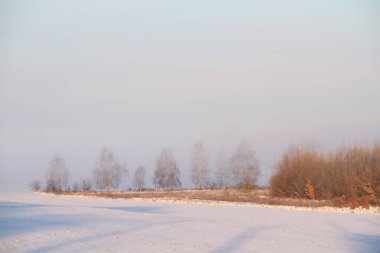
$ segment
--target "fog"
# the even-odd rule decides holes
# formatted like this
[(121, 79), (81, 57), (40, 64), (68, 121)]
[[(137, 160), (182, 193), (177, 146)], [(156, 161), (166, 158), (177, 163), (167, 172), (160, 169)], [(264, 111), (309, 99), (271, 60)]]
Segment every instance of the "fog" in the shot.
[(191, 187), (189, 165), (192, 144), (201, 140), (210, 156), (210, 168), (213, 172), (216, 155), (219, 149), (229, 153), (242, 141), (249, 142), (255, 151), (261, 170), (260, 185), (266, 184), (281, 153), (293, 144), (312, 144), (322, 151), (347, 143), (371, 143), (380, 138), (380, 5), (378, 1), (207, 1), (84, 1), (2, 1), (0, 3), (0, 185), (9, 188), (25, 187), (32, 179), (43, 178), (50, 160), (57, 154), (65, 160), (73, 181), (90, 176), (102, 146), (107, 146), (128, 169), (131, 175), (123, 187), (130, 187), (134, 171), (140, 163), (147, 168), (147, 181), (150, 185), (155, 162), (163, 148), (170, 147), (181, 168), (183, 187)]

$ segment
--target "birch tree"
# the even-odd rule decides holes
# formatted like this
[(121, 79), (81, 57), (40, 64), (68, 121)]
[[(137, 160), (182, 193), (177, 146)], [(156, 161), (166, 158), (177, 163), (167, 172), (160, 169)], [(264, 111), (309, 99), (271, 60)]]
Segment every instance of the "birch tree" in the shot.
[(67, 190), (68, 186), (69, 178), (69, 173), (65, 163), (63, 159), (58, 156), (56, 156), (51, 161), (48, 168), (46, 175), (46, 189), (47, 191), (56, 192), (61, 192), (65, 190)]
[(217, 187), (226, 189), (230, 186), (231, 182), (231, 172), (226, 154), (222, 151), (218, 153), (216, 161), (216, 170), (215, 174), (216, 182)]
[(206, 154), (202, 143), (197, 143), (193, 145), (192, 155), (190, 161), (191, 173), (191, 177), (192, 181), (194, 184), (198, 189), (202, 189), (207, 183), (209, 170), (208, 169), (208, 155)]
[(99, 156), (99, 160), (94, 168), (93, 173), (95, 184), (98, 189), (109, 191), (111, 187), (114, 189), (118, 187), (123, 177), (128, 175), (128, 172), (125, 166), (120, 164), (116, 159), (111, 151), (104, 147), (103, 147)]
[(236, 149), (232, 156), (230, 160), (230, 166), (232, 171), (232, 175), (234, 180), (235, 186), (241, 188), (250, 189), (256, 185), (257, 180), (260, 173), (258, 160), (256, 159), (255, 154), (249, 144), (245, 143), (241, 143)]
[(137, 188), (139, 190), (143, 189), (143, 188), (145, 184), (145, 179), (146, 171), (144, 166), (138, 166), (135, 172), (134, 177), (134, 184)]
[(174, 188), (179, 187), (181, 186), (180, 175), (180, 171), (177, 165), (177, 163), (170, 149), (164, 149), (161, 153), (161, 154), (156, 163), (156, 168), (154, 172), (153, 182), (156, 188)]

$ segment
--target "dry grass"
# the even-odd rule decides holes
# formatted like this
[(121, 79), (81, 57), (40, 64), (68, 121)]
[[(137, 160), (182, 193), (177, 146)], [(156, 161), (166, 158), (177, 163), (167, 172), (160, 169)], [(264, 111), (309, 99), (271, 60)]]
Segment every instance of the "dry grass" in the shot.
[(150, 190), (144, 191), (109, 192), (80, 192), (76, 193), (72, 192), (60, 193), (56, 193), (59, 194), (81, 196), (89, 196), (107, 198), (113, 198), (132, 199), (136, 198), (140, 199), (159, 200), (186, 201), (209, 201), (224, 202), (247, 203), (266, 205), (279, 205), (284, 206), (307, 207), (316, 207), (333, 206), (332, 201), (327, 201), (300, 199), (270, 197), (267, 189), (258, 189), (249, 191), (245, 191), (236, 189), (228, 189), (226, 190), (220, 189), (214, 190), (170, 190), (154, 191)]

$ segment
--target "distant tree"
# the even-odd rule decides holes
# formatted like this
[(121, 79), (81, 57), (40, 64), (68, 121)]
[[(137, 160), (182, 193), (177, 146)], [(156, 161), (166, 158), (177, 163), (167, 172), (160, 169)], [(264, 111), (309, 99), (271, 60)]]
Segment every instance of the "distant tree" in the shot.
[(156, 163), (156, 169), (154, 173), (153, 182), (156, 188), (174, 188), (179, 187), (181, 186), (180, 175), (180, 171), (177, 165), (177, 163), (170, 149), (164, 149)]
[(65, 192), (71, 192), (71, 186), (68, 184), (64, 189)]
[(42, 184), (41, 180), (34, 180), (29, 184), (31, 185), (29, 185), (32, 191), (40, 191), (42, 188)]
[(207, 185), (209, 169), (208, 171), (208, 155), (206, 154), (202, 143), (198, 143), (194, 144), (190, 161), (191, 173), (191, 177), (192, 181), (197, 188), (201, 189)]
[(218, 188), (222, 188), (226, 189), (230, 186), (231, 182), (231, 170), (229, 166), (228, 160), (224, 152), (220, 151), (217, 156), (216, 167), (215, 177), (216, 179), (216, 184)]
[(50, 164), (48, 170), (46, 174), (46, 190), (52, 192), (59, 192), (66, 191), (68, 188), (69, 177), (69, 173), (65, 163), (63, 159), (57, 156), (50, 162)]
[(92, 190), (92, 183), (90, 179), (83, 179), (80, 184), (80, 189), (84, 192), (88, 192)]
[(144, 167), (145, 166), (138, 166), (135, 172), (134, 177), (134, 184), (137, 188), (138, 190), (142, 190), (145, 184), (145, 179), (146, 171)]
[(250, 189), (256, 185), (256, 182), (260, 173), (259, 169), (259, 165), (257, 159), (255, 158), (255, 154), (249, 144), (245, 143), (241, 143), (236, 149), (232, 156), (230, 160), (230, 165), (232, 172), (232, 174), (236, 187), (247, 189)]
[(209, 180), (206, 186), (205, 187), (205, 188), (212, 189), (218, 189), (219, 187), (216, 182), (215, 180)]
[(128, 175), (128, 172), (125, 166), (120, 164), (115, 158), (112, 152), (107, 149), (103, 147), (99, 156), (99, 160), (96, 165), (93, 171), (94, 180), (97, 188), (108, 191), (112, 188), (114, 189), (118, 187), (121, 181), (123, 176)]
[(80, 183), (77, 182), (73, 183), (72, 190), (74, 192), (78, 192), (80, 189), (79, 184)]

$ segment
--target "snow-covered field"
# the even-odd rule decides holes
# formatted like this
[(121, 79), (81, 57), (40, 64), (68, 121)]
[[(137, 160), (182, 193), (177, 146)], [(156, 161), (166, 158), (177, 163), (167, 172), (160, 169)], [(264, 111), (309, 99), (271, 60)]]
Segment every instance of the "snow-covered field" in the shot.
[(210, 252), (332, 252), (380, 252), (380, 215), (368, 213), (335, 212), (271, 208), (253, 206), (170, 203), (135, 200), (89, 198), (83, 197), (70, 197), (25, 193), (1, 193), (0, 198), (0, 252)]

